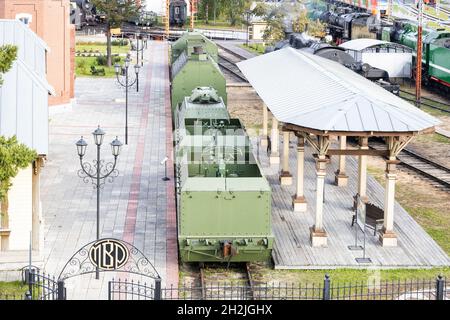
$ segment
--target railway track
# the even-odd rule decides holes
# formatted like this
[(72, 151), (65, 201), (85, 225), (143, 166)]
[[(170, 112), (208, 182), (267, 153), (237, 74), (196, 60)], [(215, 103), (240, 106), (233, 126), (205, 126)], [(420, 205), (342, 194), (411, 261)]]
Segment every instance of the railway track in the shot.
[[(422, 105), (445, 112), (450, 113), (450, 104), (447, 104), (443, 102), (428, 98), (424, 97), (421, 97), (421, 105)], [(408, 92), (409, 91), (400, 90), (400, 97), (410, 102), (415, 102), (415, 94)]]
[[(408, 169), (418, 173), (430, 181), (434, 186), (438, 188), (446, 191), (450, 191), (450, 169), (428, 158), (407, 149), (402, 150), (397, 158), (401, 161), (400, 165)], [(381, 142), (377, 141), (372, 141), (369, 145), (370, 148), (380, 150), (385, 149), (385, 144)]]
[[(407, 149), (404, 149), (398, 156), (402, 166), (418, 173), (433, 183), (433, 185), (444, 190), (450, 190), (450, 169), (435, 162), (425, 157)], [(228, 63), (226, 66), (221, 66), (228, 71), (232, 73), (243, 81), (247, 81), (244, 76), (239, 77), (240, 70), (237, 68), (236, 63), (245, 59), (245, 58), (234, 52), (224, 47), (219, 45), (219, 57)], [(422, 103), (420, 104), (445, 112), (450, 112), (450, 105), (433, 99), (422, 97), (421, 99)], [(415, 102), (415, 95), (400, 89), (401, 97), (408, 101)], [(371, 147), (375, 149), (385, 149), (384, 143), (378, 142), (372, 142)], [(236, 68), (239, 71), (235, 72)]]
[(236, 64), (241, 61), (246, 59), (245, 58), (237, 54), (232, 51), (221, 46), (219, 46), (219, 66), (228, 74), (233, 78), (237, 80), (237, 82), (242, 83), (248, 83), (248, 81), (239, 69)]
[(213, 267), (200, 267), (201, 296), (203, 300), (216, 300), (220, 299), (235, 300), (254, 300), (258, 297), (255, 296), (254, 283), (251, 272), (249, 263), (241, 264), (225, 269), (227, 270), (218, 269)]

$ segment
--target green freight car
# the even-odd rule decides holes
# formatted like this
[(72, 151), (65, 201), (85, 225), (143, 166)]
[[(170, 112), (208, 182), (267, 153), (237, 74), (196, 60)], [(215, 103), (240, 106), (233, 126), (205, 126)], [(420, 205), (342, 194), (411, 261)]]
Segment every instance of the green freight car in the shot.
[(270, 259), (273, 242), (271, 227), (271, 189), (266, 179), (262, 175), (258, 164), (252, 153), (249, 139), (239, 119), (230, 118), (224, 102), (213, 88), (195, 88), (190, 97), (185, 97), (181, 107), (177, 110), (175, 122), (176, 129), (176, 162), (178, 221), (178, 238), (181, 261), (186, 262), (231, 262), (264, 261)]
[(194, 88), (201, 86), (210, 86), (216, 89), (226, 104), (227, 103), (226, 82), (225, 77), (221, 71), (217, 62), (218, 57), (217, 52), (217, 46), (201, 34), (195, 33), (186, 33), (179, 41), (185, 37), (183, 41), (174, 43), (171, 48), (173, 58), (177, 58), (173, 62), (171, 68), (171, 81), (172, 91), (171, 90), (172, 112), (183, 102), (184, 97), (189, 96)]

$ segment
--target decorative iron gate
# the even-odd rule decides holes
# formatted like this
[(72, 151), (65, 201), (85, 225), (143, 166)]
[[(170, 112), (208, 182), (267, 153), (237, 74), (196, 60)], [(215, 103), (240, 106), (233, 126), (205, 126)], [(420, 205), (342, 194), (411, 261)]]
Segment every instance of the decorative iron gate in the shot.
[(66, 264), (58, 277), (58, 281), (63, 281), (70, 278), (82, 275), (96, 273), (97, 280), (99, 272), (122, 272), (143, 277), (148, 280), (149, 284), (127, 280), (123, 281), (109, 281), (108, 290), (108, 297), (110, 300), (115, 299), (146, 299), (157, 300), (161, 298), (161, 278), (153, 265), (143, 253), (133, 245), (127, 242), (121, 240), (110, 238), (105, 238), (88, 243), (76, 252), (69, 260)]
[(108, 282), (108, 300), (161, 300), (161, 281), (155, 281), (155, 285), (147, 285), (147, 283), (135, 282), (133, 280), (129, 281), (126, 278), (124, 281), (120, 280), (116, 280), (112, 279), (114, 280)]
[(49, 274), (41, 273), (39, 269), (35, 268), (28, 268), (28, 267), (23, 270), (24, 272), (24, 281), (28, 286), (28, 290), (25, 294), (25, 300), (66, 300), (66, 289), (63, 280), (56, 280), (54, 276), (52, 278)]

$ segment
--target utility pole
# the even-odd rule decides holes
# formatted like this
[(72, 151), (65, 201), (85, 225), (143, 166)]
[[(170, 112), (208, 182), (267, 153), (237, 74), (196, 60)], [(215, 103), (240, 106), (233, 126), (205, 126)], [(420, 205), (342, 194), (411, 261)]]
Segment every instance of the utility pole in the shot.
[(194, 29), (195, 21), (195, 16), (197, 13), (197, 0), (190, 0), (190, 9), (191, 13), (190, 26), (191, 31), (195, 30)]
[(416, 107), (420, 107), (421, 102), (421, 98), (422, 64), (422, 36), (423, 14), (423, 0), (418, 0), (418, 23), (417, 42), (416, 65)]
[(165, 0), (166, 7), (165, 14), (165, 36), (167, 40), (169, 40), (170, 32), (170, 0)]

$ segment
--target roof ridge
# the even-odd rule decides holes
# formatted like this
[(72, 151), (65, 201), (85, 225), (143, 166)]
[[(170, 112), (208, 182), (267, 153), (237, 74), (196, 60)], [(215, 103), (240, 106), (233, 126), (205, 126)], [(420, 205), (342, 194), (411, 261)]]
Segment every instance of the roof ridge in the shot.
[(28, 66), (23, 60), (18, 57), (17, 58), (15, 62), (16, 62), (22, 67), (23, 67), (26, 72), (27, 73), (33, 78), (43, 87), (52, 95), (54, 96), (55, 94), (54, 88), (49, 84), (46, 78), (38, 74), (34, 71), (28, 67)]
[[(329, 78), (338, 82), (338, 83), (346, 88), (356, 95), (363, 93), (359, 90), (355, 89), (355, 87), (351, 86), (348, 84), (342, 79), (323, 67), (315, 61), (309, 57), (307, 56), (309, 55), (313, 56), (312, 54), (307, 53), (288, 47), (287, 49), (293, 50), (295, 53), (303, 58), (308, 60), (312, 66), (319, 70)], [(318, 56), (314, 56), (325, 60), (326, 60), (327, 62), (331, 60)], [(336, 63), (336, 64), (345, 68), (345, 67), (338, 63)]]
[(21, 27), (26, 32), (36, 39), (37, 42), (48, 52), (50, 52), (50, 48), (46, 42), (41, 38), (32, 30), (28, 27), (21, 21), (16, 19), (0, 19), (0, 23), (2, 22), (13, 23), (17, 25), (20, 25), (20, 29)]

